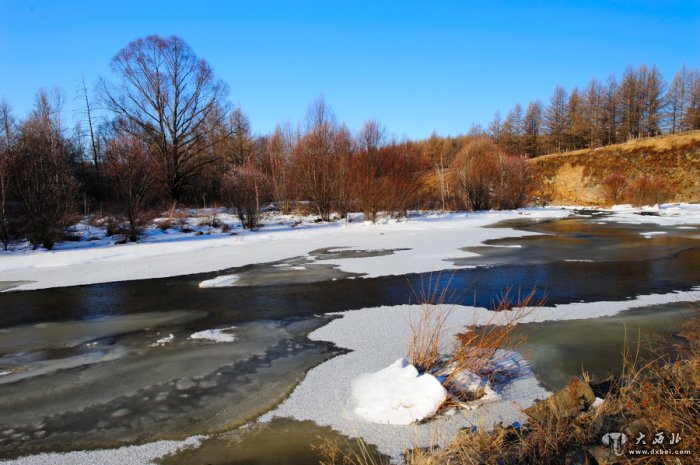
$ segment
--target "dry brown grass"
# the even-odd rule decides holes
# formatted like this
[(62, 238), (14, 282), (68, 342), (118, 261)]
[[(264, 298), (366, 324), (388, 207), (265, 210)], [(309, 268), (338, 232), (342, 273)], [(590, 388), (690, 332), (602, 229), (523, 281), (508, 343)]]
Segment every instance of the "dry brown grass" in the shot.
[[(569, 409), (538, 409), (522, 429), (497, 427), (492, 431), (465, 431), (459, 434), (448, 448), (413, 455), (409, 465), (468, 464), (501, 465), (548, 464), (572, 463), (577, 457), (583, 463), (617, 463), (670, 464), (694, 463), (700, 447), (700, 313), (685, 323), (680, 333), (684, 339), (682, 343), (673, 342), (673, 354), (658, 355), (651, 360), (641, 361), (638, 350), (626, 350), (624, 370), (620, 378), (611, 384), (611, 388), (602, 405), (577, 415), (566, 413)], [(667, 438), (672, 433), (680, 434), (679, 448), (691, 450), (694, 456), (655, 455), (639, 457), (628, 455), (619, 458), (611, 457), (608, 448), (600, 444), (600, 439), (605, 433), (623, 431), (633, 445), (640, 432), (646, 435), (648, 446), (657, 432), (664, 431)], [(584, 378), (578, 383), (570, 383), (570, 390), (588, 381)], [(578, 396), (574, 393), (568, 397), (574, 401)], [(570, 405), (575, 411), (578, 405)]]
[(422, 306), (418, 321), (410, 320), (410, 339), (407, 351), (407, 358), (420, 371), (436, 375), (451, 395), (447, 406), (460, 405), (479, 397), (479, 393), (464, 392), (459, 379), (466, 372), (486, 377), (493, 381), (496, 377), (511, 378), (521, 375), (515, 372), (505, 373), (513, 367), (507, 368), (499, 363), (511, 350), (525, 342), (526, 336), (514, 337), (515, 326), (543, 302), (535, 298), (535, 289), (526, 294), (508, 288), (492, 304), (492, 313), (486, 322), (475, 320), (455, 336), (450, 343), (447, 324), (455, 304), (461, 300), (467, 290), (452, 287), (454, 274), (445, 279), (441, 273), (431, 274), (421, 279), (420, 289), (412, 288), (414, 298)]
[(342, 444), (335, 440), (330, 439), (326, 437), (321, 437), (319, 444), (312, 445), (312, 449), (319, 455), (319, 465), (384, 465), (389, 463), (378, 454), (360, 438), (356, 439), (349, 439)]

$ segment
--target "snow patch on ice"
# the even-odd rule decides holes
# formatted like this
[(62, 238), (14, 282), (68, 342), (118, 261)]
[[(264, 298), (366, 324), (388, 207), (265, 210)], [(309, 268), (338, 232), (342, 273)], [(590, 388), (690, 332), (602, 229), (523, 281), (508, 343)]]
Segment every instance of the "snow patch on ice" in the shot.
[(225, 332), (237, 328), (234, 326), (218, 329), (210, 329), (197, 332), (194, 333), (189, 336), (190, 339), (201, 340), (209, 340), (214, 342), (223, 343), (229, 343), (235, 341), (235, 336)]
[(159, 339), (155, 342), (151, 344), (150, 343), (150, 347), (156, 347), (163, 346), (173, 341), (174, 339), (174, 334), (170, 334), (167, 336)]
[(114, 449), (104, 449), (100, 450), (42, 453), (4, 461), (0, 461), (0, 465), (92, 465), (96, 464), (105, 465), (155, 465), (158, 459), (185, 449), (191, 449), (199, 447), (205, 436), (193, 436), (181, 441), (165, 440), (139, 445), (122, 447)]
[(355, 401), (354, 413), (363, 420), (374, 423), (397, 425), (407, 425), (434, 416), (447, 397), (447, 391), (433, 375), (427, 373), (419, 374), (418, 370), (405, 358), (401, 358), (388, 367), (374, 373), (361, 375), (352, 382), (352, 395)]
[(653, 237), (651, 236), (664, 235), (668, 233), (665, 231), (649, 231), (647, 232), (640, 232), (639, 234), (644, 237), (649, 238)]
[(3, 376), (8, 375), (12, 373), (12, 371), (8, 370), (0, 370), (0, 376)]
[(237, 275), (223, 275), (218, 277), (200, 282), (199, 285), (200, 288), (215, 288), (230, 287), (234, 285), (237, 280), (238, 282), (239, 276)]

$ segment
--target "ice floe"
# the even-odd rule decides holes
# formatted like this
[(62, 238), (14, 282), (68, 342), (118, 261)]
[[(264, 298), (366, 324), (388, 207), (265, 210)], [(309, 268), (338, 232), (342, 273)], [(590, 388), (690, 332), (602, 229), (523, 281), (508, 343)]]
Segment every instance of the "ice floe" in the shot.
[(224, 343), (235, 342), (235, 336), (227, 332), (232, 330), (236, 328), (235, 326), (225, 328), (217, 329), (210, 329), (197, 332), (194, 333), (189, 336), (190, 339), (201, 340), (207, 340), (215, 342)]

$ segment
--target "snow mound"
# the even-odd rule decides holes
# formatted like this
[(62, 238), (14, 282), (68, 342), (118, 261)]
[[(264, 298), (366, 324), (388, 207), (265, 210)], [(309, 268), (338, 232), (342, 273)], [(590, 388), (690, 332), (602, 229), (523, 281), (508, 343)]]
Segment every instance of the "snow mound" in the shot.
[(239, 278), (237, 275), (223, 275), (218, 277), (200, 282), (199, 287), (202, 288), (213, 288), (230, 287), (234, 285)]
[(190, 339), (201, 340), (209, 340), (215, 342), (227, 343), (235, 341), (235, 336), (231, 334), (224, 332), (231, 330), (235, 328), (235, 326), (231, 326), (226, 328), (205, 330), (193, 333), (189, 337)]
[(438, 409), (447, 398), (447, 391), (435, 377), (429, 374), (419, 374), (418, 370), (405, 358), (401, 358), (388, 367), (374, 373), (361, 375), (353, 381), (352, 393), (355, 404), (354, 413), (363, 420), (373, 423), (400, 425), (405, 425), (434, 416)]

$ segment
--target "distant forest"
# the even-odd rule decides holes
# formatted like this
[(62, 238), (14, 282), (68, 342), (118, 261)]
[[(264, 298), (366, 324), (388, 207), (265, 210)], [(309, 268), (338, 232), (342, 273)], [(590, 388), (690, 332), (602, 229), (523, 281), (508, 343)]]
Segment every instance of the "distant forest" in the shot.
[(65, 227), (87, 217), (134, 241), (156, 213), (178, 206), (205, 207), (222, 206), (236, 209), (244, 227), (258, 228), (261, 208), (273, 208), (284, 214), (305, 209), (328, 221), (359, 210), (372, 222), (380, 211), (399, 216), (412, 209), (514, 209), (527, 203), (530, 178), (526, 159), (549, 153), (602, 146), (665, 133), (679, 133), (700, 128), (700, 71), (683, 66), (668, 83), (655, 66), (628, 67), (619, 80), (613, 75), (604, 82), (594, 79), (583, 89), (556, 87), (548, 104), (533, 100), (524, 110), (518, 103), (503, 118), (498, 112), (485, 129), (475, 124), (466, 135), (445, 138), (434, 135), (424, 141), (392, 140), (380, 122), (369, 120), (354, 135), (336, 116), (322, 97), (310, 105), (304, 122), (280, 124), (271, 134), (254, 136), (244, 111), (229, 104), (227, 85), (216, 77), (211, 67), (181, 38), (150, 36), (133, 41), (112, 58), (113, 81), (102, 77), (91, 92), (82, 80), (83, 122), (70, 129), (63, 124), (61, 91), (38, 91), (32, 113), (18, 120), (5, 98), (0, 105), (0, 240), (6, 249), (21, 241), (48, 248), (64, 238)]

